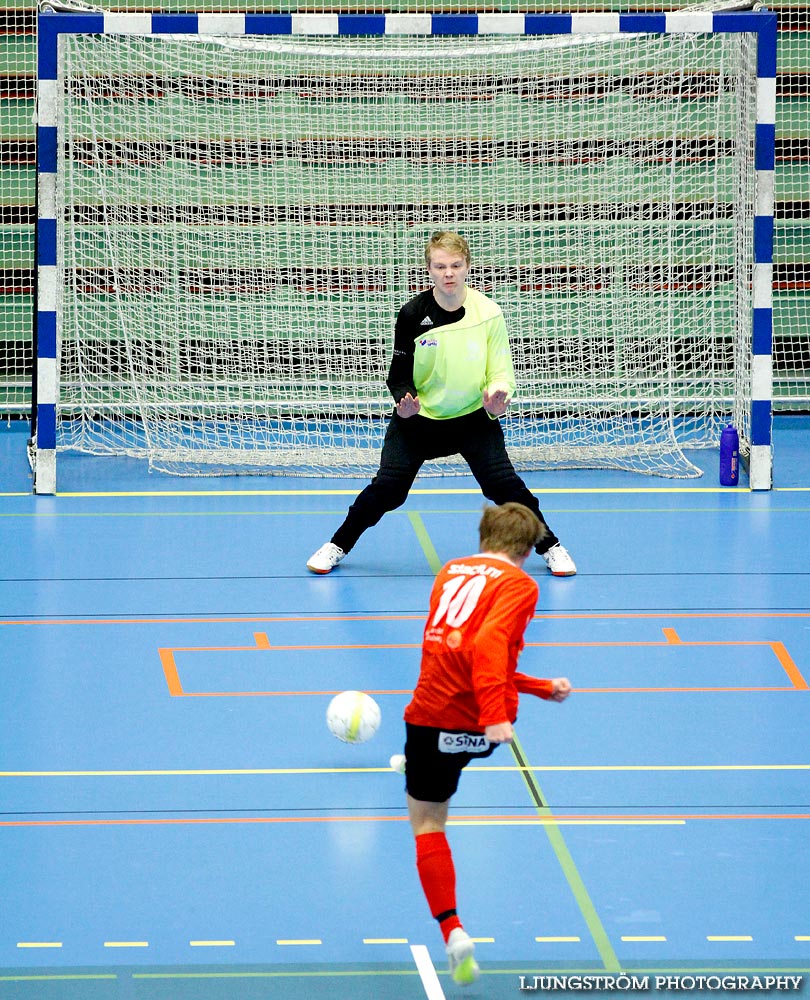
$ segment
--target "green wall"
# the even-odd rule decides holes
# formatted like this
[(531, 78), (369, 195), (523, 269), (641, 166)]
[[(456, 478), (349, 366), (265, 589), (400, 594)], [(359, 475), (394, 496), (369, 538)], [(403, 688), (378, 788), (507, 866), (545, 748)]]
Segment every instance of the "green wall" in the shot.
[[(34, 271), (35, 157), (35, 8), (0, 0), (0, 412), (26, 414), (30, 405), (30, 381)], [(780, 36), (777, 112), (777, 144), (774, 375), (778, 409), (810, 409), (810, 7), (791, 3), (773, 8), (779, 16)], [(254, 11), (326, 10), (353, 11), (361, 7), (346, 0), (331, 5), (309, 0), (248, 6), (235, 0), (179, 0), (148, 8), (152, 10), (233, 10)], [(450, 0), (432, 5), (423, 1), (391, 0), (384, 8), (391, 11), (437, 9), (447, 12), (494, 9), (490, 4)], [(562, 0), (529, 5), (507, 0), (495, 10), (573, 10)], [(575, 9), (655, 9), (597, 1)], [(117, 10), (145, 9), (134, 2), (111, 7)]]

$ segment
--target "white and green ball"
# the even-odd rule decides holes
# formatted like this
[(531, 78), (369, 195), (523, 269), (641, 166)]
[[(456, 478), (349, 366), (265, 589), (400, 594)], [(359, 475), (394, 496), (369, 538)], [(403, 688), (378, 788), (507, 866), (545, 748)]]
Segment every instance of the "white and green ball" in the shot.
[(330, 702), (326, 714), (327, 725), (332, 734), (343, 742), (354, 744), (358, 744), (368, 741), (376, 732), (381, 722), (381, 713), (376, 701), (367, 694), (361, 691), (349, 690), (335, 695)]

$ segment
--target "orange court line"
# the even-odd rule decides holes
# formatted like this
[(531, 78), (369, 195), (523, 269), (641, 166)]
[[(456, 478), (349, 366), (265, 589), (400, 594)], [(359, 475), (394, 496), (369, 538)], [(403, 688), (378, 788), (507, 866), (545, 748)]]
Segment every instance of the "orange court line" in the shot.
[(786, 648), (782, 642), (774, 640), (771, 644), (773, 650), (789, 677), (795, 689), (800, 690), (806, 690), (810, 689), (807, 682), (788, 653)]
[(707, 687), (694, 687), (620, 687), (586, 688), (577, 687), (574, 691), (578, 694), (593, 693), (690, 693), (694, 692), (711, 693), (741, 693), (764, 692), (794, 692), (802, 689), (792, 686)]
[[(630, 687), (576, 688), (576, 694), (601, 693), (741, 693), (764, 692), (794, 692), (801, 689), (790, 686), (753, 686), (749, 687)], [(204, 691), (198, 692), (181, 690), (178, 696), (188, 698), (201, 697), (273, 697), (332, 696), (341, 693), (342, 688), (333, 690), (247, 691)], [(368, 695), (412, 695), (413, 689), (363, 689)]]
[(184, 693), (172, 651), (173, 650), (162, 648), (158, 651), (168, 686), (171, 697), (179, 697), (184, 695)]
[[(405, 814), (385, 816), (232, 817), (82, 819), (58, 820), (0, 820), (0, 827), (32, 827), (181, 825), (280, 824), (409, 822)], [(549, 825), (574, 821), (611, 822), (693, 821), (762, 820), (810, 820), (810, 813), (756, 813), (654, 814), (577, 814), (459, 815), (452, 817), (455, 824), (486, 822), (515, 822), (536, 823), (541, 820)]]
[[(170, 652), (265, 651), (294, 651), (359, 650), (421, 649), (421, 643), (376, 643), (372, 644), (360, 643), (332, 644), (273, 644), (246, 646), (210, 646), (170, 647)], [(657, 645), (662, 646), (668, 644), (659, 642), (641, 643), (641, 645)], [(576, 645), (573, 643), (559, 643), (550, 645)], [(618, 645), (631, 645), (634, 643), (618, 643)], [(595, 645), (609, 645), (609, 643), (599, 643)], [(759, 644), (768, 644), (766, 641)]]
[[(678, 637), (676, 641), (646, 640), (616, 640), (612, 641), (598, 640), (588, 640), (557, 642), (526, 642), (525, 646), (550, 648), (569, 647), (655, 647), (662, 648), (674, 645), (681, 646), (776, 646), (777, 640), (683, 640)], [(672, 632), (664, 628), (663, 632)], [(329, 647), (311, 647), (315, 648), (331, 648)], [(382, 646), (374, 648), (388, 648)], [(204, 648), (202, 647), (188, 647), (192, 648)], [(285, 647), (273, 647), (280, 649)], [(251, 649), (255, 647), (246, 647)]]
[[(178, 696), (187, 698), (198, 697), (272, 697), (333, 696), (340, 693), (344, 689), (334, 689), (334, 690), (270, 691), (202, 691), (198, 692), (181, 690)], [(400, 690), (392, 689), (372, 689), (364, 688), (365, 693), (372, 695), (409, 695), (413, 694), (413, 689), (404, 689)], [(778, 690), (794, 690), (791, 688), (765, 688), (769, 691)]]
[[(695, 646), (750, 646), (759, 645), (772, 646), (776, 643), (771, 640), (710, 640), (690, 641), (678, 639), (674, 641), (650, 640), (588, 640), (549, 642), (525, 642), (526, 647), (539, 648), (591, 647), (595, 648), (614, 647), (654, 647), (663, 648), (672, 645)], [(271, 649), (275, 651), (334, 650), (358, 650), (421, 649), (421, 642), (399, 643), (356, 643), (272, 644), (268, 642), (249, 646), (206, 646), (170, 647), (174, 651), (186, 652), (207, 651), (254, 651)]]
[[(0, 626), (9, 625), (122, 625), (234, 623), (364, 621), (393, 621), (424, 620), (426, 612), (418, 614), (319, 615), (273, 616), (223, 616), (205, 617), (189, 616), (165, 618), (156, 617), (144, 618), (82, 619), (0, 619)], [(626, 613), (617, 612), (603, 613), (541, 613), (534, 616), (536, 621), (625, 619), (632, 620), (650, 620), (663, 618), (682, 619), (744, 618), (756, 619), (805, 618), (810, 617), (810, 612), (769, 612), (660, 612)]]
[[(578, 693), (673, 693), (696, 692), (710, 693), (729, 692), (806, 691), (810, 688), (782, 642), (770, 640), (717, 640), (683, 641), (673, 628), (663, 627), (664, 640), (579, 641), (561, 642), (527, 642), (525, 646), (535, 648), (627, 648), (685, 646), (703, 647), (708, 646), (769, 646), (791, 681), (791, 686), (650, 686), (578, 688)], [(369, 650), (418, 649), (421, 643), (319, 644), (271, 645), (265, 632), (254, 632), (254, 646), (221, 646), (163, 647), (158, 650), (170, 693), (174, 697), (272, 697), (334, 694), (338, 691), (216, 691), (188, 692), (183, 688), (174, 654), (178, 652), (221, 652), (280, 651)], [(409, 690), (377, 690), (368, 692), (374, 694), (410, 694)]]

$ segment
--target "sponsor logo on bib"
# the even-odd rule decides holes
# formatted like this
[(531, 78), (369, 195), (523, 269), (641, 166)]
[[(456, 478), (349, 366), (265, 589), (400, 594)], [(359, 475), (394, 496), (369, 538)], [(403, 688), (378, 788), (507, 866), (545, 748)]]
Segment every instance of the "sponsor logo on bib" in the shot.
[(450, 733), (442, 731), (439, 734), (439, 751), (446, 753), (479, 753), (489, 749), (490, 742), (483, 734), (467, 733)]

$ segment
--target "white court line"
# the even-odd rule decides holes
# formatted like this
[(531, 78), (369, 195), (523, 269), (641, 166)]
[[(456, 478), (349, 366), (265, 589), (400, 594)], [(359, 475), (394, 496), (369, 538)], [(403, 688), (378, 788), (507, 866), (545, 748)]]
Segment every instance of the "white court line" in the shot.
[(426, 946), (422, 945), (411, 945), (410, 947), (428, 1000), (446, 1000), (435, 969)]

